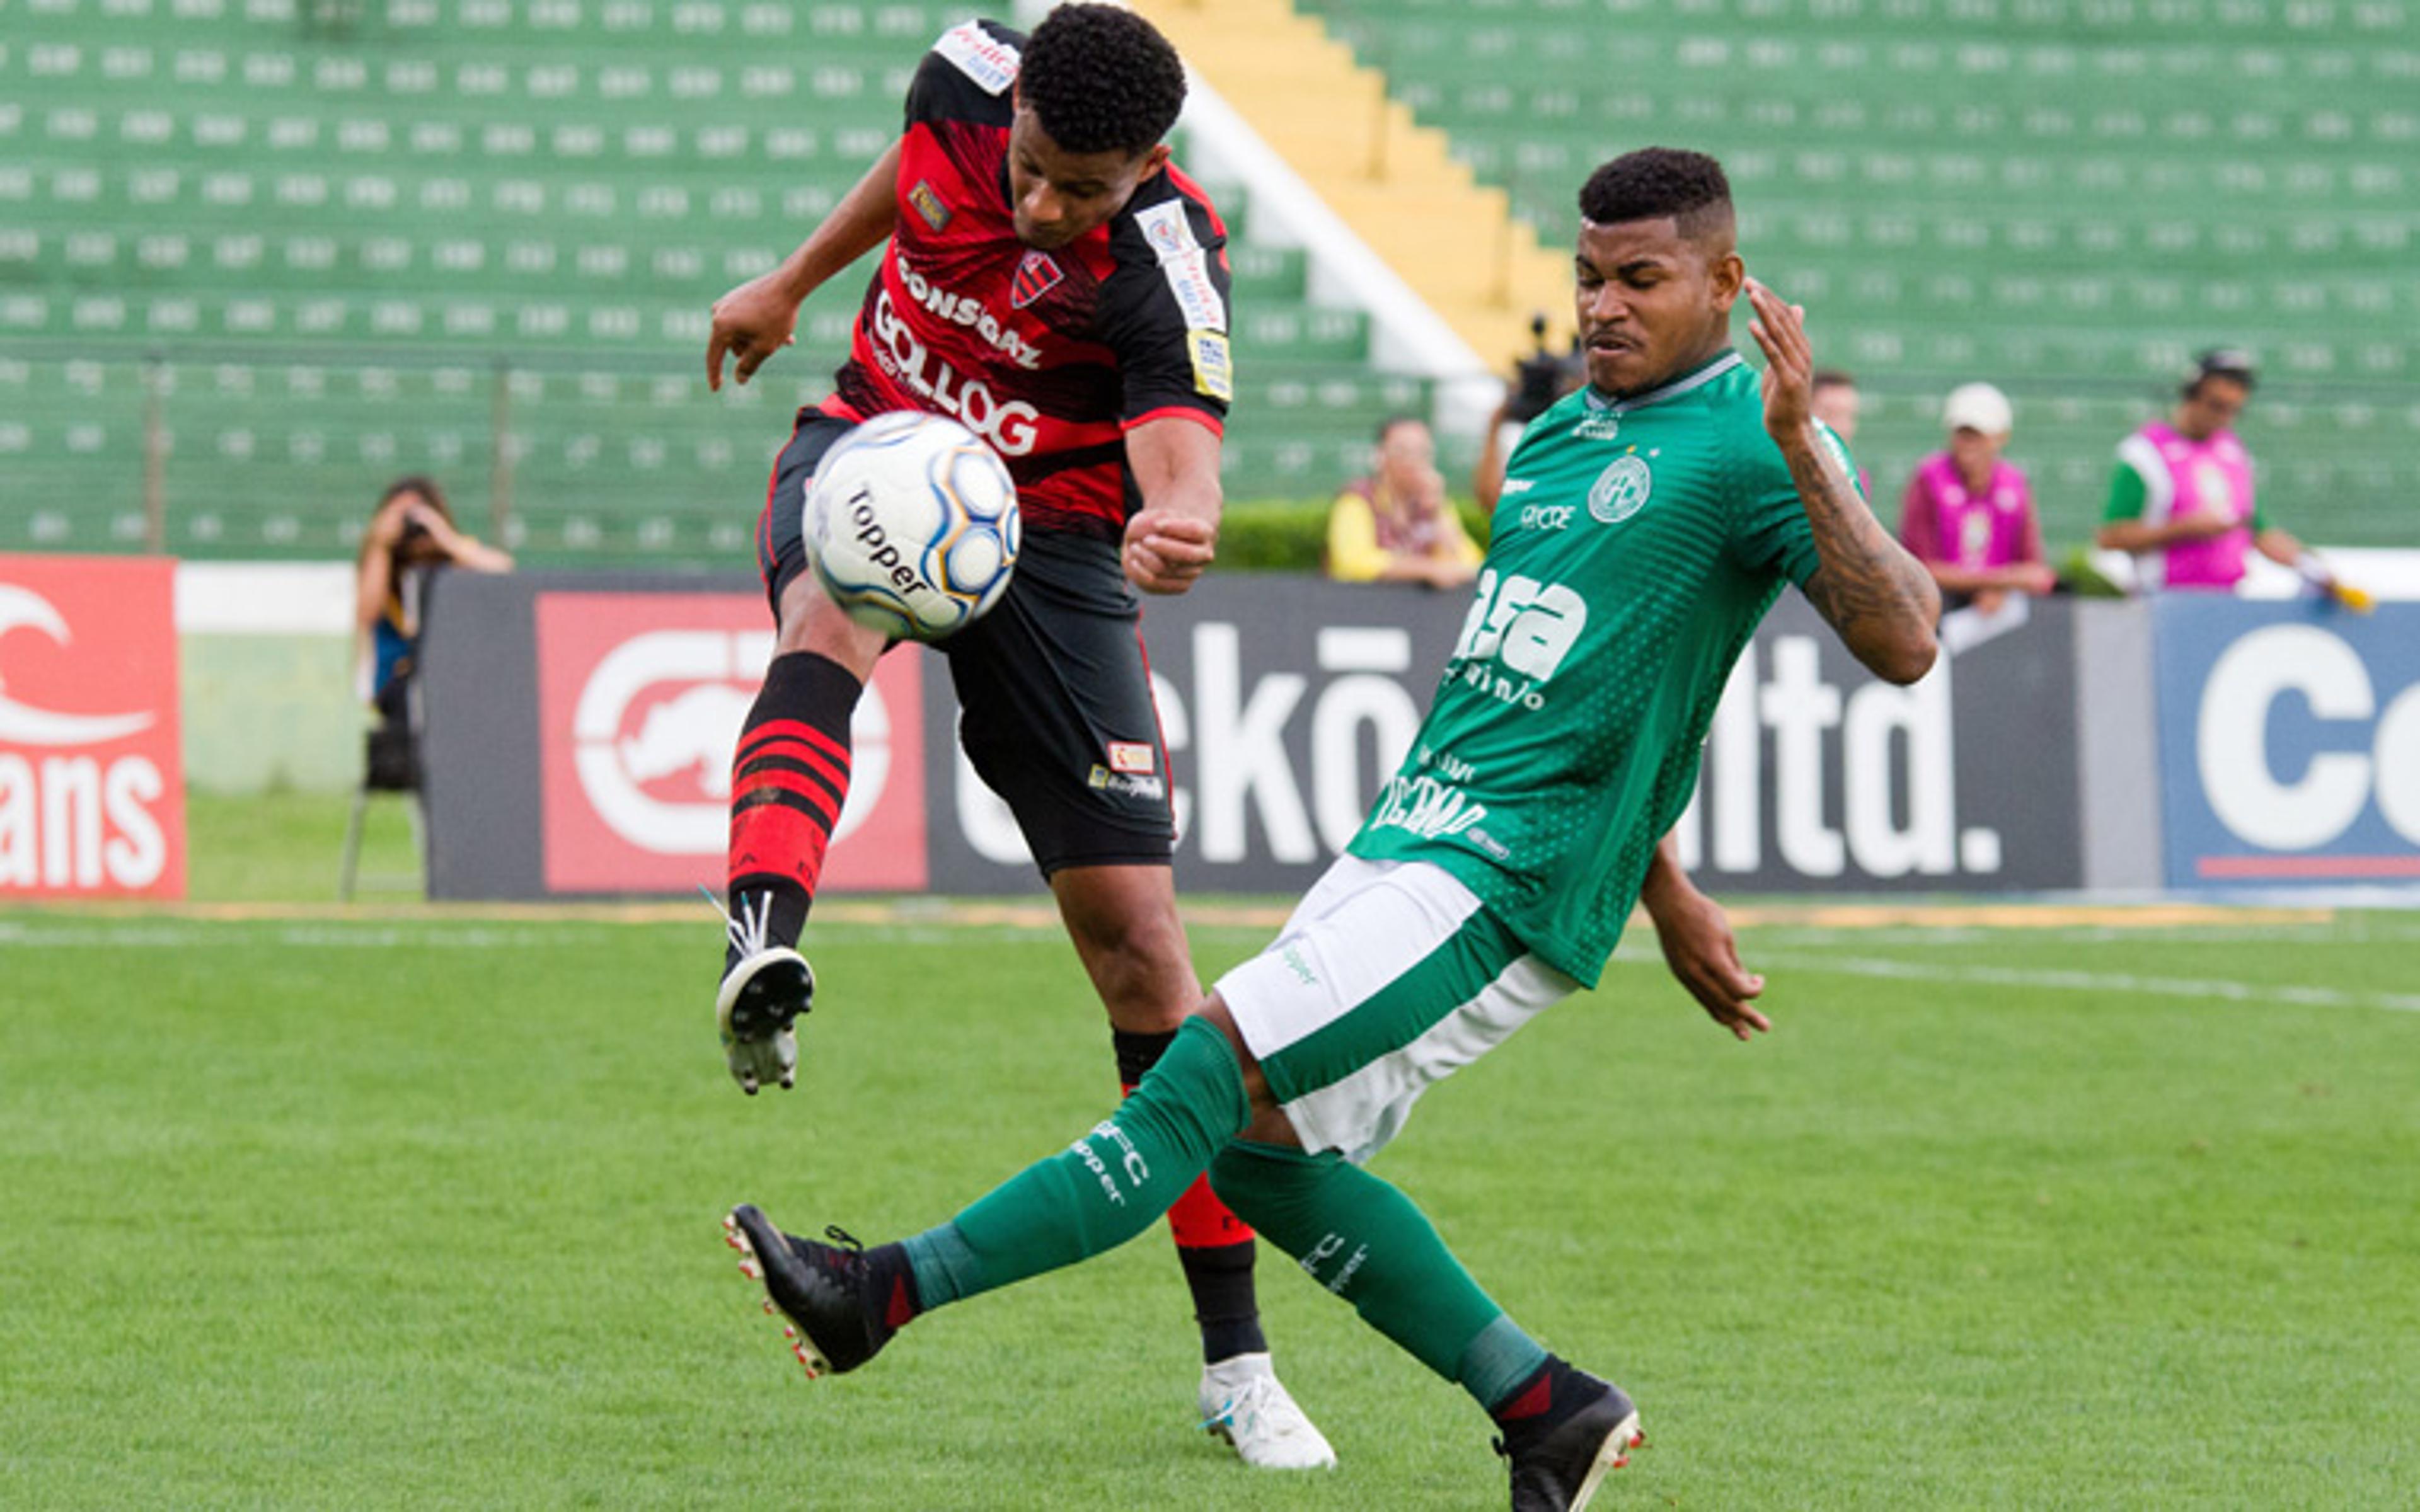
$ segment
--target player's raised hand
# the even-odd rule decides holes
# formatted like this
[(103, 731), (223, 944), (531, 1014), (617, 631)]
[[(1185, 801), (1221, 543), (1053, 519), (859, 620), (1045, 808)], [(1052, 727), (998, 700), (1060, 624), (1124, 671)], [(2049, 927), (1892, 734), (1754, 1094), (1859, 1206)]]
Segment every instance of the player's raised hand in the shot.
[(1786, 303), (1761, 282), (1750, 277), (1745, 288), (1755, 313), (1748, 329), (1765, 356), (1767, 364), (1762, 381), (1766, 426), (1776, 440), (1785, 441), (1804, 434), (1812, 418), (1813, 352), (1805, 330), (1803, 307)]
[(730, 290), (713, 305), (711, 328), (706, 360), (709, 389), (718, 393), (721, 385), (726, 354), (736, 361), (733, 375), (742, 386), (747, 383), (761, 365), (782, 348), (794, 344), (799, 300), (786, 270), (778, 269)]
[(1217, 527), (1214, 522), (1168, 510), (1144, 508), (1128, 520), (1121, 560), (1126, 578), (1143, 592), (1157, 594), (1185, 594), (1215, 560)]
[(1712, 899), (1690, 887), (1676, 890), (1652, 911), (1664, 954), (1672, 973), (1714, 1021), (1744, 1042), (1755, 1033), (1770, 1031), (1771, 1022), (1753, 1006), (1765, 986), (1762, 976), (1745, 970), (1738, 958), (1735, 938), (1724, 910)]

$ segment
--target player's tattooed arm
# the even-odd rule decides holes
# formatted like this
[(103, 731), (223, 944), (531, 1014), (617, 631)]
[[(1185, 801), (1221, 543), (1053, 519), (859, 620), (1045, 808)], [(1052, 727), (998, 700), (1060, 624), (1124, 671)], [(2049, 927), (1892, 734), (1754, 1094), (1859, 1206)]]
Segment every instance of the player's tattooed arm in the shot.
[(1936, 653), (1934, 631), (1940, 613), (1939, 591), (1930, 573), (1883, 527), (1858, 491), (1838, 454), (1823, 442), (1811, 410), (1814, 362), (1799, 308), (1787, 304), (1752, 278), (1745, 287), (1757, 316), (1749, 329), (1768, 361), (1763, 383), (1766, 426), (1784, 455), (1812, 529), (1821, 565), (1804, 586), (1806, 594), (1859, 660), (1876, 674), (1895, 683), (1913, 683), (1930, 670)]
[(1714, 1022), (1743, 1041), (1771, 1028), (1770, 1021), (1753, 1005), (1764, 987), (1764, 978), (1743, 967), (1730, 922), (1720, 904), (1693, 886), (1680, 863), (1676, 842), (1668, 835), (1658, 844), (1639, 898), (1654, 923), (1668, 968)]
[(777, 268), (729, 291), (712, 306), (706, 365), (710, 390), (720, 391), (726, 353), (736, 361), (733, 374), (743, 386), (766, 361), (794, 342), (799, 307), (816, 288), (888, 239), (895, 226), (901, 147), (895, 140), (800, 246)]

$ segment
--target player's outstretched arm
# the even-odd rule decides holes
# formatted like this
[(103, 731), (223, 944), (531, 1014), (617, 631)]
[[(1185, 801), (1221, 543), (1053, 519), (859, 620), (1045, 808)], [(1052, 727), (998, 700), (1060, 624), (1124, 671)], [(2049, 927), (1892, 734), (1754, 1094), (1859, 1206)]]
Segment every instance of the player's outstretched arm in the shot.
[(1757, 316), (1749, 329), (1768, 361), (1763, 382), (1766, 427), (1782, 452), (1812, 528), (1821, 565), (1804, 587), (1807, 595), (1860, 661), (1879, 676), (1898, 684), (1913, 683), (1929, 671), (1937, 652), (1933, 630), (1940, 614), (1939, 592), (1930, 573), (1877, 521), (1838, 456), (1823, 443), (1811, 409), (1814, 361), (1799, 308), (1786, 303), (1753, 278), (1745, 285)]
[(1220, 439), (1215, 431), (1190, 419), (1171, 418), (1147, 421), (1126, 434), (1128, 464), (1143, 505), (1126, 524), (1122, 564), (1128, 579), (1145, 593), (1180, 594), (1189, 589), (1213, 561), (1224, 495), (1219, 482)]
[(710, 390), (720, 392), (726, 352), (736, 363), (733, 375), (743, 386), (768, 359), (794, 342), (798, 309), (817, 287), (885, 240), (895, 227), (901, 147), (895, 140), (802, 244), (776, 269), (733, 289), (715, 302), (706, 363)]
[(1673, 974), (1714, 1021), (1745, 1042), (1754, 1033), (1770, 1031), (1770, 1021), (1753, 1006), (1764, 987), (1764, 978), (1743, 968), (1728, 918), (1720, 904), (1695, 887), (1679, 863), (1676, 843), (1668, 835), (1659, 843), (1641, 891), (1641, 901), (1655, 924), (1663, 952)]

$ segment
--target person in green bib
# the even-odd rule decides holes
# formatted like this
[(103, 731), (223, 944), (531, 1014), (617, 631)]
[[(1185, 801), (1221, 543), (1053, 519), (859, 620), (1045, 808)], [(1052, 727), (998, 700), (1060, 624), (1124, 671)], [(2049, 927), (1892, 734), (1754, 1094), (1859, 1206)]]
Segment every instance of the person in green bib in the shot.
[[(1810, 415), (1814, 361), (1801, 312), (1745, 276), (1727, 179), (1710, 156), (1653, 147), (1606, 162), (1581, 189), (1575, 304), (1590, 383), (1532, 421), (1512, 455), (1471, 609), (1423, 726), (1357, 835), (1263, 954), (1225, 976), (1135, 1092), (1089, 1132), (929, 1231), (868, 1249), (835, 1228), (830, 1243), (784, 1234), (752, 1205), (732, 1211), (726, 1235), (792, 1329), (809, 1373), (855, 1369), (920, 1315), (1100, 1253), (1140, 1234), (1203, 1171), (1235, 1211), (1419, 1361), (1465, 1388), (1497, 1423), (1516, 1508), (1578, 1508), (1641, 1438), (1638, 1412), (1624, 1392), (1543, 1350), (1467, 1273), (1406, 1196), (1363, 1169), (1428, 1088), (1502, 1042), (1545, 1007), (1597, 981), (1635, 903), (1646, 905), (1672, 970), (1717, 1024), (1743, 1040), (1769, 1028), (1722, 910), (1685, 878), (1668, 835), (1691, 796), (1707, 728), (1734, 662), (1785, 583), (1796, 583), (1862, 663), (1898, 684), (1917, 680), (1933, 663), (1937, 589), (1868, 508), (1844, 444)], [(1745, 294), (1766, 365), (1761, 378), (1730, 345), (1730, 314)]]

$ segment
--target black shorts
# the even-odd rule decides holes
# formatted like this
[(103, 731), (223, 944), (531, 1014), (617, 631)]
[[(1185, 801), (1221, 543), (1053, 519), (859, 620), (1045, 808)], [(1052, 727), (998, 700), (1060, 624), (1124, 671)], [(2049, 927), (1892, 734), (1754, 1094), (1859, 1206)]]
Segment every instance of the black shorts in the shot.
[[(1028, 530), (1008, 592), (988, 614), (933, 647), (947, 656), (961, 713), (959, 740), (980, 778), (1008, 804), (1044, 876), (1075, 865), (1170, 865), (1175, 838), (1167, 761), (1140, 629), (1140, 602), (1124, 576), (1114, 542)], [(756, 535), (760, 568), (778, 621), (783, 593), (808, 566), (802, 534), (804, 492), (822, 455), (853, 427), (850, 423), (809, 408), (778, 459)]]

